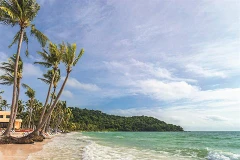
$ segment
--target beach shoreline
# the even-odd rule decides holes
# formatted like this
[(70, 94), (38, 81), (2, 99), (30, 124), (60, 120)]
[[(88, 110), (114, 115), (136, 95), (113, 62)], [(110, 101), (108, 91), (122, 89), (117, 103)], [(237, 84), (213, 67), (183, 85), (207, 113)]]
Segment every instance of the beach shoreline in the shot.
[[(41, 151), (46, 144), (52, 141), (52, 138), (55, 136), (51, 136), (51, 139), (44, 139), (44, 141), (42, 142), (35, 142), (32, 144), (0, 144), (0, 159), (7, 160), (24, 160), (28, 159), (29, 155), (33, 153), (35, 153)], [(21, 133), (17, 133), (14, 135), (11, 136), (17, 137), (21, 137), (22, 134)]]

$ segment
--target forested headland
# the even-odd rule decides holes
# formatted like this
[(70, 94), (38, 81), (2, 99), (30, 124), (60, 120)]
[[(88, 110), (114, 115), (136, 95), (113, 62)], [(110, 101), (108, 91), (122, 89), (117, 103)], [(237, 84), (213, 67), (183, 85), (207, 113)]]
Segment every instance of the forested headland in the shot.
[(127, 117), (112, 115), (107, 114), (102, 112), (98, 110), (94, 110), (82, 109), (75, 107), (69, 107), (72, 111), (72, 119), (71, 117), (72, 126), (74, 130), (87, 131), (183, 131), (183, 127), (171, 124), (168, 124), (165, 122), (152, 117), (144, 116), (137, 116)]

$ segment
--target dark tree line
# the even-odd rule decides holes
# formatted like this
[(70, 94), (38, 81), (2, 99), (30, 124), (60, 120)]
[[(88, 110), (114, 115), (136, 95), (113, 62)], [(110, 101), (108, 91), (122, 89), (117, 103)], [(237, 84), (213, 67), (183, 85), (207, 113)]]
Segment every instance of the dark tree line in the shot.
[(113, 115), (109, 115), (100, 111), (96, 110), (81, 109), (76, 107), (70, 107), (72, 111), (73, 117), (71, 118), (71, 122), (76, 125), (75, 126), (75, 130), (90, 131), (183, 131), (183, 128), (179, 126), (171, 124), (168, 124), (155, 118), (146, 116), (140, 116), (126, 117)]

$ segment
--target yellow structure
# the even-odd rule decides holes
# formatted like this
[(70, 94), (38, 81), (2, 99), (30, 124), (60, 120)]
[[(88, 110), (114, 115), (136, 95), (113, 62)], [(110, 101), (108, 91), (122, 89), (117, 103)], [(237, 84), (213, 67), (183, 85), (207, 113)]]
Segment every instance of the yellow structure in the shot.
[[(10, 111), (0, 111), (0, 128), (7, 128), (7, 126), (9, 122), (10, 115)], [(16, 119), (15, 122), (15, 129), (17, 129), (21, 128), (22, 119)]]

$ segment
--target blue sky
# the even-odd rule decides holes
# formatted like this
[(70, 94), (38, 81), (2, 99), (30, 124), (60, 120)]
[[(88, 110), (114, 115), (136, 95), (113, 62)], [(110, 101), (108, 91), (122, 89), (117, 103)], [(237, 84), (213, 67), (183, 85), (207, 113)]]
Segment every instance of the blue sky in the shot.
[[(236, 0), (203, 0), (199, 1), (189, 0), (151, 0), (147, 1), (143, 0), (134, 1), (130, 0), (101, 0), (77, 1), (37, 0), (42, 7), (35, 21), (36, 27), (43, 32), (55, 43), (67, 42), (72, 43), (76, 42), (79, 50), (84, 47), (85, 53), (73, 71), (62, 96), (61, 100), (68, 100), (68, 105), (77, 107), (101, 110), (108, 113), (127, 116), (138, 115), (144, 115), (153, 116), (169, 123), (180, 125), (186, 130), (240, 130), (240, 42), (240, 10), (240, 2)], [(47, 69), (32, 64), (40, 58), (35, 52), (41, 50), (35, 39), (30, 38), (30, 55), (28, 59), (22, 54), (25, 63), (23, 81), (37, 90), (37, 98), (44, 101), (48, 87), (38, 79)], [(16, 47), (7, 48), (18, 28), (0, 25), (0, 62), (4, 61), (16, 51)], [(0, 86), (5, 92), (3, 97), (10, 102), (12, 87)], [(21, 99), (27, 100), (22, 88)], [(66, 74), (63, 72), (62, 78)]]

